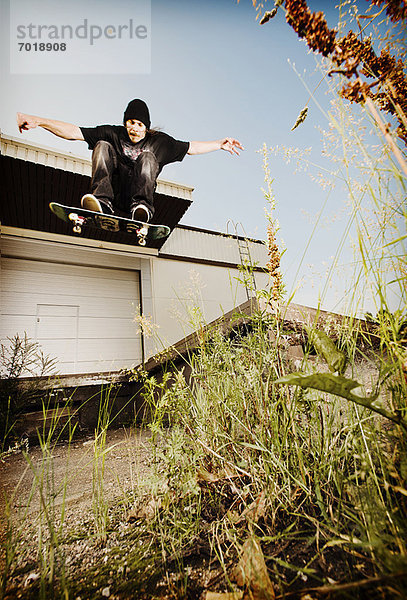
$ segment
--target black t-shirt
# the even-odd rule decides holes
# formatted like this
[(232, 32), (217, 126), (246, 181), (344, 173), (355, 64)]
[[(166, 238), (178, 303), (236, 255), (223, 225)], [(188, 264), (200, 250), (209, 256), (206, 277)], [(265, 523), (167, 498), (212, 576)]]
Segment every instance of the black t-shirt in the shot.
[(125, 164), (130, 165), (138, 156), (142, 151), (151, 151), (155, 156), (160, 166), (160, 170), (167, 164), (178, 161), (182, 161), (186, 154), (189, 148), (189, 142), (179, 141), (165, 133), (161, 132), (147, 133), (145, 137), (140, 141), (136, 143), (132, 143), (124, 126), (108, 125), (102, 125), (91, 128), (80, 127), (84, 139), (88, 144), (89, 149), (93, 149), (97, 142), (102, 140), (111, 143), (115, 150), (120, 160)]

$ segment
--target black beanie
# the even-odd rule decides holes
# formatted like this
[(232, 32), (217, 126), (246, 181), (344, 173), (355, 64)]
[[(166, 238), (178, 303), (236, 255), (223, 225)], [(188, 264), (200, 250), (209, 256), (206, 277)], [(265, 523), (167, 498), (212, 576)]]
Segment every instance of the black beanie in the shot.
[(138, 99), (134, 99), (129, 102), (124, 114), (123, 123), (125, 124), (127, 120), (131, 120), (132, 119), (140, 121), (149, 129), (151, 124), (149, 110), (146, 104), (143, 100)]

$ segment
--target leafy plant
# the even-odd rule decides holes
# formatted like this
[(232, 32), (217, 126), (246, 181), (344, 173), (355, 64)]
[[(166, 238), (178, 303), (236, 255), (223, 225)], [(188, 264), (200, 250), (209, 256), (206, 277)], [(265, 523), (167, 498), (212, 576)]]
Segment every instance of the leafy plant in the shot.
[(8, 344), (0, 344), (0, 433), (3, 449), (9, 437), (17, 417), (20, 413), (28, 399), (36, 393), (37, 386), (35, 381), (28, 383), (23, 387), (19, 384), (19, 378), (29, 376), (42, 377), (56, 374), (57, 359), (45, 354), (38, 342), (31, 340), (25, 332), (23, 336), (16, 334), (12, 337), (7, 338)]

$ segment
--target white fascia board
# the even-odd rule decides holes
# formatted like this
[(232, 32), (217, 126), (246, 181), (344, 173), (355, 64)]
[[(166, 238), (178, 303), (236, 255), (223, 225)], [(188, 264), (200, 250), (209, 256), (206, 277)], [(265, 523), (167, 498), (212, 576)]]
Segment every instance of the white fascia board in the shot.
[(147, 256), (158, 256), (158, 249), (145, 247), (127, 245), (111, 242), (81, 238), (69, 237), (65, 235), (6, 226), (0, 225), (0, 232), (1, 236), (34, 240), (53, 242), (71, 247), (81, 247), (94, 248), (112, 251), (121, 255), (134, 255), (146, 257)]

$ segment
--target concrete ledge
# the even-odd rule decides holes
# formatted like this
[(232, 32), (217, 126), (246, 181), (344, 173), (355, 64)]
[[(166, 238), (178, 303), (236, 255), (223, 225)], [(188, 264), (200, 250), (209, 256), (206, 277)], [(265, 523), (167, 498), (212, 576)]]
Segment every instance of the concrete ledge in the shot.
[[(304, 356), (302, 343), (307, 340), (306, 327), (315, 324), (329, 332), (332, 338), (339, 334), (340, 330), (348, 321), (347, 317), (294, 304), (278, 307), (253, 298), (181, 340), (163, 352), (154, 356), (131, 372), (67, 375), (50, 378), (23, 378), (18, 381), (20, 391), (27, 394), (26, 413), (19, 419), (17, 431), (20, 435), (37, 436), (37, 430), (49, 427), (58, 415), (62, 426), (70, 421), (77, 426), (78, 431), (92, 431), (97, 428), (100, 406), (107, 402), (113, 426), (144, 421), (149, 419), (148, 409), (142, 395), (143, 385), (143, 378), (138, 376), (137, 370), (147, 372), (147, 376), (154, 376), (159, 384), (162, 380), (167, 371), (175, 372), (182, 369), (185, 379), (189, 382), (191, 371), (189, 360), (190, 356), (209, 340), (215, 331), (228, 336), (245, 334), (249, 331), (251, 318), (257, 314), (269, 328), (270, 340), (275, 340), (274, 327), (278, 324), (291, 334), (281, 336), (281, 348), (287, 360), (298, 366)], [(373, 324), (357, 319), (357, 328), (368, 340), (370, 336), (375, 341)], [(48, 408), (45, 417), (41, 408), (44, 404)], [(171, 385), (171, 376), (166, 384)]]
[[(37, 431), (42, 432), (48, 431), (50, 427), (55, 427), (57, 432), (62, 432), (62, 437), (66, 438), (75, 424), (77, 433), (86, 432), (93, 432), (98, 425), (100, 411), (100, 407), (104, 406), (109, 414), (109, 420), (112, 426), (119, 426), (141, 422), (144, 414), (143, 404), (139, 392), (142, 385), (119, 374), (90, 375), (74, 375), (55, 378), (23, 378), (17, 382), (18, 390), (25, 403), (22, 412), (16, 421), (13, 432), (17, 437), (27, 437), (33, 442), (38, 441)], [(7, 382), (3, 381), (0, 385), (5, 386)]]

